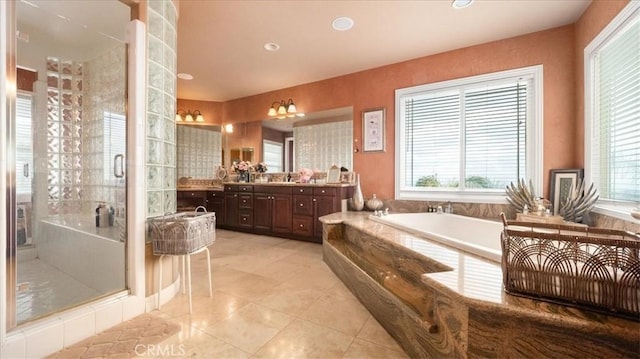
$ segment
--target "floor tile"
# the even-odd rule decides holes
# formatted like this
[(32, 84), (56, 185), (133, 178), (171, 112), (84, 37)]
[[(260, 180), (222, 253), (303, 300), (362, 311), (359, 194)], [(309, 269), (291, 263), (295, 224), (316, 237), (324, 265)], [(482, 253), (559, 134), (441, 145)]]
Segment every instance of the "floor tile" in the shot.
[(300, 318), (340, 331), (350, 336), (354, 337), (358, 334), (371, 314), (364, 308), (358, 300), (339, 296), (325, 295), (300, 315)]
[(379, 358), (382, 359), (408, 359), (409, 357), (401, 350), (397, 350), (386, 347), (360, 339), (356, 338), (350, 346), (342, 358), (347, 359)]

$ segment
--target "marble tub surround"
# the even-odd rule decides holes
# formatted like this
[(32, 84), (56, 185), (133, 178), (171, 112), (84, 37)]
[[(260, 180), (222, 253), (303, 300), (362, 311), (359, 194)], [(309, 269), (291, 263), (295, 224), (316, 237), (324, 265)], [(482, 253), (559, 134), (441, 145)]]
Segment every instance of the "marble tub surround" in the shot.
[(502, 285), (502, 271), (500, 265), (464, 252), (455, 250), (368, 219), (369, 213), (346, 212), (321, 217), (324, 224), (323, 249), (324, 259), (327, 264), (412, 357), (637, 357), (640, 353), (640, 323), (594, 312), (505, 294)]
[[(429, 206), (436, 208), (440, 205), (444, 210), (450, 202), (454, 214), (486, 219), (496, 220), (500, 220), (500, 213), (504, 212), (508, 218), (515, 218), (516, 212), (507, 204), (481, 203), (472, 203), (441, 201), (420, 201), (404, 200), (382, 199), (383, 204), (382, 208), (388, 208), (390, 213), (409, 213), (428, 212)], [(365, 197), (365, 201), (369, 199), (369, 197)]]

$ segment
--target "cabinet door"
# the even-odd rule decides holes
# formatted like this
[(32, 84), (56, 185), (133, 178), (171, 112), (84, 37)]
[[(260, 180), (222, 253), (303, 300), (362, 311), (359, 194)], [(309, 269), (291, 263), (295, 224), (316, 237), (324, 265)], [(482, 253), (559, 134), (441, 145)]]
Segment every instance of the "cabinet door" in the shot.
[(314, 235), (319, 238), (322, 238), (322, 224), (319, 220), (319, 217), (339, 211), (337, 210), (336, 205), (337, 200), (332, 196), (318, 196), (314, 198)]
[[(273, 217), (272, 226), (272, 231), (275, 233), (291, 233), (292, 229), (292, 195), (272, 195), (272, 219)], [(257, 219), (257, 212), (256, 217)]]
[(225, 193), (224, 200), (224, 217), (226, 226), (235, 227), (238, 225), (238, 220), (239, 216), (238, 211), (238, 193)]
[(254, 229), (257, 231), (263, 231), (270, 232), (272, 228), (272, 199), (273, 195), (262, 193), (255, 193), (254, 196), (253, 209), (254, 207)]

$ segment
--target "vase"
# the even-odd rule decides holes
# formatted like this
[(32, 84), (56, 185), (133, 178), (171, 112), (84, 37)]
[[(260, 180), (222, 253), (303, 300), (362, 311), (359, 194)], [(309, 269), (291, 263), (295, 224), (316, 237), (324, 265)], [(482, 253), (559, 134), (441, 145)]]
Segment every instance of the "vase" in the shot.
[(356, 174), (356, 177), (354, 190), (353, 195), (351, 199), (351, 209), (355, 211), (361, 211), (364, 207), (364, 200), (360, 184), (360, 178), (358, 174)]
[(241, 171), (239, 172), (238, 181), (244, 183), (250, 182), (249, 181), (249, 172), (247, 171)]
[(376, 193), (371, 196), (373, 197), (368, 200), (367, 199), (366, 205), (369, 210), (374, 211), (382, 208), (383, 204), (383, 202), (379, 199), (376, 197)]

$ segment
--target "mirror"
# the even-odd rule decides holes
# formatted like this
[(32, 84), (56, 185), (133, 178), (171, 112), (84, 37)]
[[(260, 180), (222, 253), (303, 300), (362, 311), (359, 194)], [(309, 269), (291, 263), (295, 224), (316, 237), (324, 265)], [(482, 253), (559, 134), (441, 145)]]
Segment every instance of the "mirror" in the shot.
[(254, 152), (255, 152), (253, 147), (245, 147), (241, 148), (234, 148), (230, 149), (230, 163), (238, 162), (243, 161), (247, 161), (253, 163), (254, 163)]

